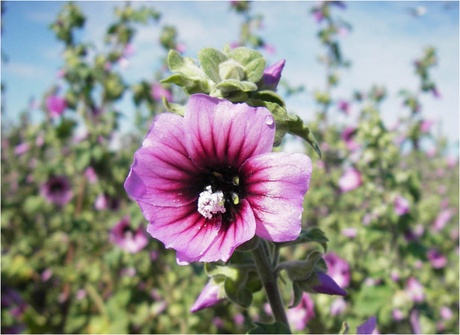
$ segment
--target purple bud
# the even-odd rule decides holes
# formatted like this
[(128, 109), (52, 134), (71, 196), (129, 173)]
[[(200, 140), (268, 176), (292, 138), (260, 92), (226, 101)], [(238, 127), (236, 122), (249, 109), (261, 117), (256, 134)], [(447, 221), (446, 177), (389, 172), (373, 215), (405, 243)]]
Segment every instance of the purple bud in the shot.
[(376, 318), (377, 317), (373, 316), (366, 321), (364, 323), (357, 327), (357, 334), (372, 334), (374, 331), (376, 327)]
[(218, 285), (216, 285), (210, 281), (205, 286), (193, 305), (190, 310), (193, 314), (194, 313), (203, 309), (211, 307), (219, 303), (225, 299), (219, 298), (220, 288)]
[(282, 71), (284, 67), (285, 63), (285, 60), (283, 59), (265, 69), (262, 80), (263, 80), (263, 84), (268, 88), (272, 90), (275, 90), (280, 80)]
[(320, 293), (332, 295), (338, 295), (345, 296), (347, 295), (346, 291), (339, 287), (335, 281), (329, 276), (326, 273), (322, 272), (316, 272), (316, 275), (319, 281), (319, 284), (312, 287), (312, 288), (315, 292)]

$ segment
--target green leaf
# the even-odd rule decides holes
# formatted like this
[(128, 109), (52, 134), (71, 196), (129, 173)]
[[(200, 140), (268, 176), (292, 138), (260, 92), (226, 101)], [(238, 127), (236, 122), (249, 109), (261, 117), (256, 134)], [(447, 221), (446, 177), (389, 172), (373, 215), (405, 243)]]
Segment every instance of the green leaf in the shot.
[(319, 243), (323, 248), (325, 253), (327, 250), (327, 245), (328, 239), (325, 235), (325, 233), (319, 228), (315, 227), (306, 230), (302, 230), (297, 239), (293, 241), (277, 243), (278, 246), (282, 247), (300, 244), (306, 243), (313, 242)]
[(229, 58), (225, 54), (215, 49), (211, 48), (206, 48), (201, 50), (198, 54), (198, 58), (200, 62), (201, 67), (203, 71), (211, 80), (217, 84), (221, 81), (219, 73), (219, 64), (227, 60)]
[(268, 102), (271, 102), (277, 104), (284, 109), (286, 108), (284, 100), (277, 94), (275, 92), (268, 90), (262, 90), (264, 91), (259, 91), (254, 94), (253, 94), (252, 98)]
[(248, 92), (256, 91), (257, 89), (257, 85), (251, 82), (247, 81), (239, 81), (235, 79), (228, 79), (223, 81), (216, 85), (216, 89), (219, 89), (224, 95), (230, 93), (237, 91)]
[(291, 334), (291, 333), (288, 326), (282, 322), (276, 321), (275, 323), (269, 324), (254, 322), (255, 327), (249, 330), (248, 334)]
[(313, 134), (309, 128), (304, 124), (301, 118), (297, 115), (289, 115), (288, 128), (289, 133), (299, 136), (305, 140), (313, 148), (321, 159), (321, 152), (319, 147)]
[(287, 307), (289, 308), (293, 308), (299, 305), (302, 299), (303, 293), (303, 291), (296, 280), (292, 283), (293, 287), (293, 300), (292, 304)]
[(262, 55), (258, 52), (244, 47), (238, 47), (240, 48), (231, 49), (228, 53), (229, 57), (232, 58), (241, 64), (245, 70), (246, 76), (246, 80), (255, 83), (259, 81), (262, 77), (266, 64), (266, 62)]
[(312, 275), (315, 269), (315, 267), (318, 262), (322, 257), (322, 253), (316, 250), (312, 250), (307, 256), (306, 260), (300, 261), (291, 261), (282, 263), (280, 268), (285, 269), (291, 281), (303, 281), (309, 279)]
[(205, 263), (205, 264), (204, 268), (207, 275), (211, 277), (219, 276), (223, 276), (227, 278), (237, 281), (240, 275), (238, 269), (225, 265), (220, 265), (216, 263)]
[(167, 100), (163, 95), (162, 97), (162, 101), (164, 106), (167, 110), (169, 112), (180, 115), (180, 116), (184, 116), (185, 110), (185, 106), (179, 105), (181, 104), (169, 103)]
[(250, 290), (240, 284), (239, 285), (229, 278), (227, 278), (224, 284), (225, 293), (227, 298), (231, 301), (245, 308), (249, 307), (252, 302), (252, 294)]

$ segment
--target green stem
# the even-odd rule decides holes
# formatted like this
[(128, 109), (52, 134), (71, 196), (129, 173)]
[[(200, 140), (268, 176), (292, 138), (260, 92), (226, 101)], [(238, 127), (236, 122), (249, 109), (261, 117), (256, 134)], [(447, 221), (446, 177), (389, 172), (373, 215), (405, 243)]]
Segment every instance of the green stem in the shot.
[(289, 325), (286, 314), (283, 300), (278, 287), (277, 276), (274, 271), (272, 265), (269, 255), (267, 246), (265, 241), (260, 240), (258, 246), (252, 251), (255, 263), (260, 277), (266, 292), (275, 320), (284, 323), (289, 329)]

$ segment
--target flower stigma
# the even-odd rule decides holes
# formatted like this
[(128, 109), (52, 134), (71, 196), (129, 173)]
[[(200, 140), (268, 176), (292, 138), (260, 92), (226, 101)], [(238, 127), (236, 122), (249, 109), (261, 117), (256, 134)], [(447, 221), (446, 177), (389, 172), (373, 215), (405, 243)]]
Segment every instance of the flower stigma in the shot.
[(200, 193), (198, 201), (198, 212), (207, 219), (211, 219), (213, 216), (213, 214), (221, 213), (225, 213), (226, 209), (224, 205), (225, 201), (224, 193), (219, 190), (213, 193), (211, 186), (207, 186), (204, 191)]

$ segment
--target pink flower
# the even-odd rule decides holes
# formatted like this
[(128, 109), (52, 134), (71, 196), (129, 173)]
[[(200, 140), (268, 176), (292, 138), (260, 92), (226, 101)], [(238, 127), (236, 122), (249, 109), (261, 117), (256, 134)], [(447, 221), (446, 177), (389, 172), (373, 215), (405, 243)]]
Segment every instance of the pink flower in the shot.
[(84, 174), (90, 184), (92, 184), (96, 183), (98, 179), (97, 176), (97, 175), (93, 167), (89, 167), (85, 169)]
[(341, 135), (342, 140), (344, 141), (346, 146), (349, 149), (347, 150), (353, 151), (357, 149), (360, 145), (356, 142), (355, 142), (353, 138), (356, 133), (356, 128), (354, 127), (346, 127), (343, 131)]
[(350, 111), (350, 105), (347, 101), (343, 100), (339, 100), (337, 103), (337, 105), (340, 111), (344, 112), (347, 115), (349, 115)]
[(399, 321), (403, 320), (404, 318), (404, 313), (399, 309), (394, 309), (392, 312), (392, 316), (394, 320)]
[(41, 185), (40, 190), (41, 195), (49, 202), (58, 205), (63, 206), (67, 204), (73, 198), (73, 193), (69, 179), (65, 176), (53, 176), (48, 179), (48, 181)]
[(163, 95), (165, 97), (167, 101), (171, 101), (172, 99), (172, 93), (161, 85), (161, 84), (154, 83), (151, 88), (151, 94), (154, 100), (161, 103)]
[(453, 215), (453, 211), (450, 209), (445, 209), (441, 211), (436, 218), (433, 224), (433, 228), (435, 231), (439, 231), (443, 229), (448, 222), (449, 222)]
[(22, 143), (18, 145), (17, 145), (14, 150), (14, 154), (18, 156), (22, 155), (28, 151), (29, 149), (29, 144), (27, 143)]
[(339, 181), (339, 187), (342, 192), (346, 192), (351, 191), (357, 188), (362, 184), (362, 180), (361, 173), (357, 170), (354, 168), (348, 168), (340, 178)]
[(340, 288), (345, 288), (349, 285), (350, 279), (350, 268), (348, 262), (340, 257), (334, 253), (326, 253), (323, 258), (327, 265), (328, 273), (337, 284)]
[(448, 320), (452, 318), (453, 317), (453, 313), (451, 309), (445, 306), (442, 306), (440, 310), (440, 315), (443, 320)]
[(409, 201), (405, 198), (399, 195), (395, 197), (394, 204), (394, 209), (397, 215), (401, 216), (407, 214), (409, 211), (410, 210)]
[(343, 235), (350, 238), (355, 238), (357, 234), (357, 229), (353, 227), (349, 227), (347, 228), (343, 228), (341, 232), (342, 234)]
[(203, 309), (211, 307), (225, 300), (224, 298), (220, 296), (220, 286), (216, 285), (210, 280), (205, 286), (193, 305), (190, 310), (193, 314), (194, 313)]
[(413, 277), (411, 277), (407, 280), (406, 287), (406, 292), (411, 300), (414, 302), (422, 302), (424, 299), (424, 292), (423, 287), (417, 279)]
[(341, 297), (339, 297), (333, 301), (330, 308), (330, 314), (334, 316), (341, 314), (345, 311), (346, 307), (346, 303), (344, 299)]
[(431, 264), (433, 268), (438, 269), (445, 267), (447, 263), (447, 258), (438, 251), (434, 249), (430, 249), (427, 253), (427, 257)]
[(236, 248), (256, 235), (267, 240), (278, 242), (296, 240), (301, 230), (301, 218), (303, 198), (308, 189), (312, 167), (310, 158), (303, 154), (271, 153), (275, 132), (275, 122), (269, 111), (263, 107), (254, 108), (243, 103), (237, 104), (200, 94), (190, 96), (183, 118), (175, 114), (162, 114), (156, 117), (141, 147), (134, 155), (134, 161), (124, 186), (130, 196), (137, 201), (146, 219), (150, 222), (147, 230), (153, 237), (163, 242), (165, 246), (176, 250), (178, 263), (184, 264), (196, 261), (209, 262), (229, 259)]
[(430, 131), (432, 124), (433, 126), (434, 121), (430, 120), (422, 120), (420, 124), (420, 131), (423, 133), (427, 133)]
[(127, 216), (120, 221), (111, 229), (109, 238), (111, 242), (117, 245), (124, 250), (128, 252), (133, 254), (138, 252), (144, 248), (148, 244), (148, 240), (143, 228), (140, 226), (135, 230), (131, 227), (131, 223), (129, 217)]
[(314, 302), (307, 293), (303, 293), (300, 304), (293, 308), (288, 309), (286, 313), (290, 325), (296, 330), (300, 331), (304, 330), (307, 325), (309, 321), (315, 318), (314, 306)]
[(65, 99), (55, 95), (51, 95), (46, 98), (46, 106), (49, 112), (51, 117), (56, 117), (62, 115), (67, 106), (67, 104)]

